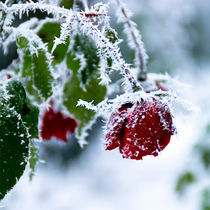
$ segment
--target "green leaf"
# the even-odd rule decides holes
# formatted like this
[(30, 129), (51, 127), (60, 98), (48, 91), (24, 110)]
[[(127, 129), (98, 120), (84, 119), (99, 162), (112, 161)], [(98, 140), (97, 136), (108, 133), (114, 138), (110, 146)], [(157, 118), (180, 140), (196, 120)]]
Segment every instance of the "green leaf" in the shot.
[(29, 176), (30, 180), (32, 180), (32, 178), (33, 178), (36, 166), (37, 165), (39, 160), (38, 149), (32, 141), (30, 141), (30, 150), (29, 161), (29, 165), (31, 170)]
[(21, 83), (15, 80), (8, 83), (6, 89), (9, 96), (9, 105), (12, 107), (10, 108), (14, 107), (14, 108), (19, 114), (20, 112), (21, 114), (23, 105), (26, 100), (26, 94), (24, 88)]
[[(2, 34), (3, 30), (4, 22), (6, 18), (6, 13), (1, 12), (0, 15), (1, 13), (0, 20), (0, 38), (2, 38)], [(1, 41), (0, 43), (0, 47), (2, 45)]]
[[(37, 101), (41, 101), (39, 96), (46, 100), (48, 98), (52, 95), (52, 89), (53, 77), (51, 74), (51, 62), (49, 56), (44, 48), (40, 48), (40, 45), (43, 44), (37, 35), (34, 34), (35, 38), (31, 40), (22, 35), (18, 35), (16, 40), (17, 42), (18, 47), (20, 51), (21, 67), (21, 72), (22, 76), (25, 80), (26, 86), (28, 93), (35, 97)], [(31, 52), (31, 47), (35, 49), (37, 51), (35, 52)]]
[(15, 4), (26, 3), (26, 0), (9, 0), (7, 4), (8, 6), (12, 6), (12, 4)]
[(202, 210), (210, 210), (210, 190), (209, 189), (205, 189), (202, 193), (202, 204), (201, 207), (202, 205)]
[(210, 146), (207, 141), (208, 139), (207, 135), (206, 137), (202, 139), (201, 143), (195, 146), (195, 148), (197, 151), (202, 162), (202, 163), (207, 171), (210, 167)]
[[(78, 100), (81, 99), (86, 101), (91, 102), (96, 105), (103, 100), (106, 94), (106, 87), (99, 84), (100, 83), (99, 74), (99, 58), (97, 55), (97, 50), (95, 45), (93, 41), (86, 36), (77, 35), (74, 39), (74, 45), (71, 52), (68, 53), (67, 58), (67, 66), (72, 72), (71, 78), (66, 82), (64, 89), (63, 103), (67, 108), (70, 113), (74, 115), (79, 122), (78, 132), (78, 136), (82, 136), (86, 126), (93, 120), (95, 119), (95, 112), (88, 110), (84, 107), (77, 106)], [(86, 65), (81, 69), (81, 60), (76, 58), (76, 54), (83, 54), (86, 61)]]
[(184, 173), (179, 177), (179, 178), (176, 184), (176, 192), (180, 194), (178, 195), (183, 195), (187, 187), (194, 183), (196, 181), (196, 177), (195, 177), (194, 173), (193, 173), (189, 171), (188, 171)]
[(27, 130), (20, 118), (19, 118), (17, 113), (14, 112), (14, 110), (10, 109), (6, 103), (1, 103), (0, 110), (0, 131), (1, 129), (0, 136), (0, 199), (2, 199), (6, 194), (16, 183), (24, 172), (25, 167), (27, 163), (28, 151), (28, 145), (29, 141), (27, 135), (28, 135)]
[[(27, 163), (29, 152), (29, 141), (32, 136), (38, 136), (38, 108), (34, 106), (29, 103), (24, 89), (21, 83), (17, 81), (12, 81), (7, 84), (6, 91), (2, 90), (0, 92), (0, 199), (3, 199), (7, 192), (12, 189), (23, 173), (25, 169)], [(25, 106), (29, 106), (33, 110), (31, 113), (30, 109), (25, 110)]]
[(39, 91), (42, 96), (42, 97), (46, 99), (52, 95), (52, 88), (53, 78), (50, 71), (48, 57), (47, 59), (46, 52), (42, 49), (38, 49), (38, 56), (34, 55), (33, 56), (33, 66), (34, 80), (34, 84)]
[(17, 36), (16, 39), (19, 49), (22, 49), (30, 47), (29, 46), (29, 41), (26, 37), (22, 36)]
[[(51, 52), (54, 42), (55, 37), (60, 37), (60, 24), (56, 22), (47, 22), (49, 23), (45, 23), (40, 30), (39, 29), (38, 35), (42, 40), (43, 42), (48, 44), (48, 51)], [(53, 53), (53, 61), (52, 65), (54, 65), (58, 63), (62, 62), (66, 54), (69, 44), (69, 39), (68, 37), (65, 44), (61, 44), (57, 46)]]
[(23, 121), (25, 125), (28, 129), (28, 131), (32, 138), (37, 138), (39, 137), (38, 132), (38, 124), (39, 110), (37, 106), (32, 105), (28, 98), (27, 99), (25, 91), (22, 85), (19, 81), (12, 81), (10, 82), (9, 82), (6, 89), (7, 89), (7, 93), (10, 97), (8, 102), (11, 108), (14, 108), (18, 114), (20, 114)]
[(114, 29), (110, 28), (106, 28), (105, 33), (106, 36), (110, 42), (114, 44), (117, 40), (118, 42), (118, 38), (117, 33)]
[(37, 107), (33, 105), (27, 100), (26, 101), (23, 105), (22, 110), (22, 120), (24, 121), (25, 125), (28, 129), (28, 131), (32, 138), (39, 138), (38, 122), (39, 116), (39, 111), (38, 107)]
[(62, 0), (60, 4), (60, 6), (65, 8), (69, 9), (73, 8), (74, 0)]

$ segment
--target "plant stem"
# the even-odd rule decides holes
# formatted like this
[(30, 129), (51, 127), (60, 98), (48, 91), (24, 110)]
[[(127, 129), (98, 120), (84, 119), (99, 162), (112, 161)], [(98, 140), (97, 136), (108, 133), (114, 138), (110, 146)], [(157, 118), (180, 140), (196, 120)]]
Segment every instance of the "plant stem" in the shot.
[(132, 75), (130, 72), (130, 70), (129, 65), (125, 63), (124, 59), (123, 59), (119, 49), (118, 46), (111, 43), (110, 42), (103, 34), (100, 30), (90, 22), (87, 21), (89, 20), (82, 18), (80, 17), (82, 16), (77, 16), (80, 24), (81, 25), (80, 28), (81, 29), (83, 33), (90, 35), (96, 42), (98, 49), (100, 49), (98, 53), (105, 59), (110, 56), (113, 60), (113, 61), (117, 68), (117, 70), (121, 71), (129, 83), (131, 87), (133, 92), (135, 92), (143, 89), (142, 88), (141, 86)]
[(120, 8), (121, 11), (125, 19), (125, 23), (127, 26), (129, 30), (130, 34), (131, 37), (133, 42), (132, 44), (134, 44), (136, 53), (136, 58), (139, 62), (140, 74), (139, 72), (138, 79), (140, 81), (145, 81), (147, 78), (146, 61), (145, 50), (143, 44), (142, 40), (141, 42), (141, 38), (140, 34), (136, 34), (134, 31), (134, 27), (131, 20), (130, 20), (125, 8), (123, 6), (120, 0), (116, 0), (117, 3)]

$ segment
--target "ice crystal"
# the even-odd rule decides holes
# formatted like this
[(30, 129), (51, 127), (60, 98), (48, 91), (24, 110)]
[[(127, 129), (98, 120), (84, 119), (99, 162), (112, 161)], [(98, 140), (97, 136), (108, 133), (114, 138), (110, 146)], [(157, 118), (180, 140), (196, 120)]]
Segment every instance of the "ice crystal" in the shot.
[(119, 0), (116, 0), (117, 6), (117, 10), (116, 15), (118, 18), (118, 22), (122, 22), (124, 26), (124, 31), (127, 36), (128, 40), (128, 43), (131, 48), (135, 50), (135, 64), (144, 74), (146, 71), (146, 65), (148, 57), (148, 56), (145, 49), (144, 44), (142, 40), (141, 34), (140, 34), (138, 29), (136, 23), (131, 20), (132, 14), (130, 10)]

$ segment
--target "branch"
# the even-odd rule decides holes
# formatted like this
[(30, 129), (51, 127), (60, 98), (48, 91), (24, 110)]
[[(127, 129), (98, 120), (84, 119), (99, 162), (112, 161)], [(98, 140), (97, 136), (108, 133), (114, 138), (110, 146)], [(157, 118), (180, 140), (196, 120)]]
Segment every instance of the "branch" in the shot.
[(113, 44), (109, 42), (109, 41), (98, 28), (98, 27), (87, 21), (87, 19), (80, 17), (82, 16), (77, 16), (80, 25), (80, 29), (83, 33), (88, 35), (92, 37), (95, 41), (98, 49), (98, 52), (102, 58), (104, 58), (105, 61), (108, 57), (111, 57), (113, 61), (113, 66), (115, 66), (117, 70), (118, 70), (124, 75), (131, 87), (133, 91), (134, 92), (135, 92), (142, 89), (140, 85), (131, 74), (130, 71), (129, 65), (125, 63), (124, 59), (123, 59), (118, 47), (117, 44)]
[(97, 13), (89, 12), (91, 13), (85, 12), (80, 12), (80, 15), (84, 15), (82, 16), (93, 18), (91, 17), (105, 16), (107, 15), (102, 13)]
[(1, 3), (0, 4), (0, 11), (2, 11), (7, 14), (10, 14), (8, 18), (7, 16), (7, 21), (5, 25), (6, 26), (10, 25), (12, 22), (14, 15), (19, 15), (20, 20), (25, 12), (28, 16), (29, 11), (33, 11), (34, 12), (37, 10), (39, 10), (43, 12), (47, 12), (48, 15), (51, 14), (57, 18), (57, 19), (77, 16), (78, 15), (84, 16), (88, 18), (97, 17), (102, 17), (107, 15), (102, 13), (96, 13), (98, 12), (93, 13), (92, 11), (88, 12), (76, 12), (68, 9), (57, 7), (59, 6), (46, 4), (40, 3), (32, 3), (18, 4), (14, 4), (10, 7), (7, 7), (5, 4)]
[(7, 8), (4, 3), (0, 2), (0, 11), (3, 11), (1, 12), (6, 13), (7, 12)]
[(127, 34), (129, 39), (131, 48), (132, 48), (136, 51), (135, 60), (140, 69), (140, 73), (138, 77), (139, 80), (141, 81), (145, 81), (147, 77), (146, 62), (146, 61), (148, 57), (146, 53), (146, 51), (144, 47), (144, 44), (141, 39), (142, 39), (140, 34), (138, 30), (136, 28), (136, 24), (132, 21), (129, 19), (129, 15), (127, 11), (120, 0), (116, 0), (117, 5), (120, 9), (121, 12), (123, 16), (124, 17), (122, 22), (123, 22), (128, 26), (125, 29), (126, 33), (127, 31), (129, 32), (125, 34)]

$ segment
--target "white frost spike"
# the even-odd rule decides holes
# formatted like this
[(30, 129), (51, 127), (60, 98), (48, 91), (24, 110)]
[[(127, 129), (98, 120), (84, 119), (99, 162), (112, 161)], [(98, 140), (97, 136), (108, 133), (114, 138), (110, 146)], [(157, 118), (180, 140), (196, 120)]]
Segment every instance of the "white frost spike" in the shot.
[(147, 93), (143, 91), (140, 91), (132, 93), (128, 92), (116, 97), (116, 98), (108, 100), (109, 99), (106, 99), (98, 104), (96, 105), (93, 104), (93, 102), (89, 102), (81, 100), (79, 100), (77, 106), (83, 106), (88, 109), (98, 112), (103, 115), (111, 111), (119, 109), (122, 105), (123, 104), (129, 103), (136, 104), (134, 103), (139, 102), (143, 99), (144, 100), (151, 100), (151, 101), (155, 98), (160, 99), (159, 95), (165, 94), (165, 96), (160, 100), (164, 103), (170, 106), (169, 101), (171, 102), (176, 99), (170, 91), (166, 93), (167, 92), (163, 91), (159, 90), (160, 91), (155, 91), (151, 93)]
[(100, 73), (101, 71), (100, 78), (101, 80), (99, 84), (104, 85), (108, 85), (111, 81), (111, 80), (108, 75), (106, 69), (107, 68), (106, 61), (103, 59), (101, 59), (100, 62)]
[[(6, 40), (2, 43), (4, 51), (5, 56), (8, 52), (8, 48), (10, 44), (16, 40), (16, 36), (19, 32), (20, 33), (26, 34), (24, 33), (31, 29), (35, 27), (34, 26), (38, 24), (38, 19), (36, 18), (31, 18), (31, 19), (26, 22), (25, 22), (21, 24), (16, 28), (10, 27), (5, 27), (5, 28), (9, 35)], [(31, 30), (29, 33), (31, 34)]]
[(116, 0), (117, 6), (117, 10), (116, 15), (118, 18), (118, 22), (120, 22), (124, 23), (124, 31), (128, 38), (128, 42), (130, 47), (135, 50), (135, 63), (139, 68), (142, 72), (146, 72), (146, 65), (148, 57), (148, 56), (145, 49), (144, 44), (142, 41), (142, 38), (136, 26), (137, 26), (130, 18), (132, 15), (131, 11), (127, 9), (127, 7), (120, 1), (122, 0)]
[[(75, 59), (75, 60), (79, 59), (80, 63), (80, 67), (78, 71), (79, 72), (78, 77), (80, 77), (79, 80), (82, 81), (82, 77), (81, 78), (82, 72), (86, 67), (87, 66), (87, 62), (86, 59), (83, 53), (79, 54), (77, 52)], [(80, 86), (85, 92), (86, 90), (85, 84), (83, 84), (83, 81), (82, 83), (81, 81)], [(88, 80), (86, 84), (88, 84), (89, 81), (89, 77)]]
[(125, 63), (124, 59), (123, 59), (118, 46), (111, 43), (109, 41), (98, 28), (98, 27), (94, 25), (90, 22), (84, 17), (80, 15), (77, 16), (80, 26), (80, 30), (85, 34), (89, 36), (94, 40), (96, 41), (96, 45), (97, 47), (98, 53), (103, 60), (107, 60), (107, 58), (111, 58), (113, 62), (113, 68), (119, 71), (126, 78), (125, 82), (129, 88), (128, 87), (128, 91), (132, 90), (133, 86), (131, 85), (135, 84), (137, 87), (136, 81), (132, 76), (130, 73), (130, 69), (129, 65)]
[[(54, 5), (50, 5), (45, 3), (35, 3), (31, 1), (30, 2), (23, 4), (14, 4), (10, 7), (7, 7), (6, 4), (4, 4), (0, 2), (0, 10), (4, 11), (6, 14), (6, 19), (5, 19), (3, 31), (5, 27), (12, 25), (14, 18), (15, 15), (19, 15), (20, 19), (22, 16), (22, 15), (26, 13), (28, 15), (30, 11), (34, 12), (37, 10), (39, 10), (43, 12), (47, 12), (48, 15), (51, 14), (58, 20), (63, 19), (67, 19), (74, 16), (76, 17), (78, 15), (82, 15), (81, 12), (76, 12), (68, 9), (62, 8), (58, 6)], [(105, 7), (103, 7), (103, 11), (105, 12)], [(101, 9), (100, 12), (102, 11)], [(103, 17), (105, 16), (104, 14)]]
[(65, 42), (67, 38), (71, 33), (74, 22), (74, 20), (73, 22), (74, 16), (70, 15), (72, 14), (70, 13), (65, 22), (61, 24), (61, 30), (59, 39), (58, 37), (55, 37), (53, 48), (52, 47), (51, 54), (52, 54), (58, 45), (63, 44), (65, 44)]

